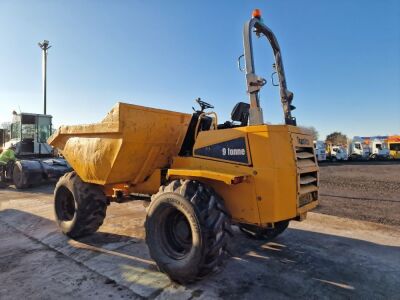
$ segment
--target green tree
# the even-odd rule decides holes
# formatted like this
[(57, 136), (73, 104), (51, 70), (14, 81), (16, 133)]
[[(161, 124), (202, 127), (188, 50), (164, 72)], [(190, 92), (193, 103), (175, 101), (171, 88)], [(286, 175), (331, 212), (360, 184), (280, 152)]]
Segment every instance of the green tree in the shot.
[(330, 143), (334, 145), (348, 144), (347, 143), (347, 141), (348, 139), (346, 135), (340, 132), (336, 132), (336, 131), (332, 133), (328, 135), (327, 135), (326, 139), (326, 143)]

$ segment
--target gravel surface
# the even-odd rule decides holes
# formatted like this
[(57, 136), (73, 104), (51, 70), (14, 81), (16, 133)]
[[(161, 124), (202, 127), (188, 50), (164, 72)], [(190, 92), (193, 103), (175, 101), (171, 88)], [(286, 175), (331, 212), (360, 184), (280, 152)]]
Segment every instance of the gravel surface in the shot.
[(320, 164), (320, 206), (315, 211), (321, 213), (354, 219), (363, 220), (385, 224), (400, 226), (400, 162), (347, 162), (345, 163), (327, 164)]
[(16, 191), (12, 188), (0, 190), (0, 300), (28, 299), (32, 300), (63, 299), (156, 299), (197, 299), (328, 299), (398, 299), (400, 294), (400, 262), (398, 258), (400, 246), (400, 227), (343, 218), (310, 212), (304, 222), (291, 222), (288, 229), (271, 243), (248, 238), (234, 226), (234, 237), (229, 244), (230, 254), (222, 269), (200, 281), (189, 285), (179, 285), (170, 281), (166, 275), (158, 271), (154, 262), (150, 258), (144, 238), (144, 227), (145, 209), (140, 201), (119, 204), (113, 203), (108, 207), (107, 218), (97, 233), (78, 240), (72, 240), (62, 234), (54, 221), (52, 186), (42, 186), (26, 191)]
[[(398, 195), (400, 190), (400, 164), (390, 163), (339, 163), (321, 165), (321, 205), (316, 211), (321, 213), (310, 212), (304, 222), (291, 222), (289, 228), (273, 242), (260, 241), (246, 238), (235, 226), (235, 235), (230, 244), (230, 255), (221, 271), (193, 284), (184, 286), (173, 283), (165, 274), (158, 272), (155, 263), (151, 260), (144, 238), (144, 224), (145, 210), (140, 201), (110, 205), (104, 223), (96, 234), (77, 240), (70, 239), (61, 233), (54, 221), (53, 194), (54, 185), (45, 185), (18, 192), (12, 187), (0, 190), (0, 299), (149, 299), (293, 299), (398, 299), (400, 294), (399, 278), (400, 274), (399, 250), (400, 246), (400, 203)], [(365, 222), (356, 219), (373, 221)]]
[(106, 277), (85, 267), (67, 256), (32, 238), (7, 225), (0, 221), (0, 299), (4, 300), (25, 299), (132, 299), (141, 299), (126, 287), (117, 284), (111, 281)]

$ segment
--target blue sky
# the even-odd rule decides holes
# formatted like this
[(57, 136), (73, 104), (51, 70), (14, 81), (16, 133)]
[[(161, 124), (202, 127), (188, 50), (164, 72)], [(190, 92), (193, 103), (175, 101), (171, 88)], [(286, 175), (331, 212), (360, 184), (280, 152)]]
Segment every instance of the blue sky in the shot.
[[(234, 103), (247, 100), (244, 74), (237, 69), (236, 60), (242, 52), (242, 26), (249, 18), (253, 8), (261, 8), (265, 22), (275, 33), (281, 46), (289, 90), (294, 92), (295, 115), (300, 125), (316, 126), (322, 138), (336, 129), (350, 136), (359, 135), (400, 134), (400, 1), (394, 0), (346, 0), (330, 1), (326, 0), (214, 1), (39, 1), (0, 0), (0, 122), (11, 120), (11, 110), (42, 113), (41, 68), (41, 56), (37, 41), (48, 39), (53, 46), (49, 51), (48, 80), (48, 113), (53, 115), (55, 125), (98, 122), (118, 100), (125, 102), (191, 113), (194, 98), (200, 97), (214, 104), (220, 120), (228, 120)], [(278, 91), (270, 82), (272, 55), (265, 39), (255, 42), (256, 72), (269, 80), (261, 95), (265, 121), (281, 124), (283, 117)]]

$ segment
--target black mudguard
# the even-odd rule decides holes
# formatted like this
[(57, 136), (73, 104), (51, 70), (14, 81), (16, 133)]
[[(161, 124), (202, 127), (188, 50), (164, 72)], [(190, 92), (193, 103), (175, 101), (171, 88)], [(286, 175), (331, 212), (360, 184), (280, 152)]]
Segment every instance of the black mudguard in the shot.
[(22, 173), (24, 174), (25, 180), (28, 186), (32, 186), (37, 185), (48, 180), (57, 179), (66, 173), (72, 171), (72, 169), (69, 165), (64, 159), (58, 158), (47, 158), (45, 159), (19, 160), (19, 164), (21, 165), (22, 169)]
[(72, 171), (72, 169), (65, 159), (59, 158), (48, 158), (50, 159), (46, 159), (40, 160), (41, 165), (43, 174), (46, 179), (57, 179), (62, 176), (66, 173)]
[[(24, 186), (22, 188), (40, 184), (43, 180), (41, 163), (39, 161), (35, 160), (20, 160), (15, 163), (20, 165), (21, 172), (23, 177), (22, 181)], [(16, 172), (16, 170), (13, 171)]]

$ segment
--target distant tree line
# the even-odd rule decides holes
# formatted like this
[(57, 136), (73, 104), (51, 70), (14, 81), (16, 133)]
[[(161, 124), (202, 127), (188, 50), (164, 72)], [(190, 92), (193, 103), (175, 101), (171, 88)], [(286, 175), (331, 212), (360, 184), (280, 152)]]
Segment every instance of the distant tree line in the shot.
[(330, 133), (332, 134), (327, 135), (326, 139), (326, 143), (329, 143), (335, 145), (343, 145), (347, 144), (348, 140), (348, 137), (344, 134), (340, 132), (334, 131), (336, 132)]
[(319, 132), (317, 130), (314, 126), (298, 126), (302, 129), (307, 131), (313, 136), (313, 140), (318, 140), (319, 136)]
[[(325, 142), (330, 144), (337, 145), (347, 144), (348, 140), (347, 136), (341, 132), (336, 131), (329, 134), (326, 137)], [(313, 126), (298, 126), (303, 129), (307, 131), (312, 135), (314, 140), (318, 140), (319, 138), (319, 133), (315, 127)]]

